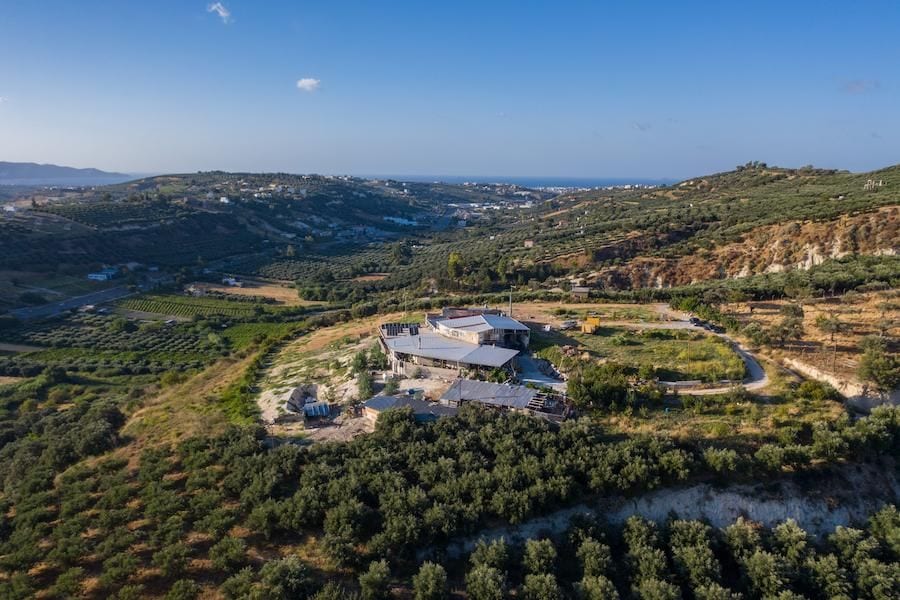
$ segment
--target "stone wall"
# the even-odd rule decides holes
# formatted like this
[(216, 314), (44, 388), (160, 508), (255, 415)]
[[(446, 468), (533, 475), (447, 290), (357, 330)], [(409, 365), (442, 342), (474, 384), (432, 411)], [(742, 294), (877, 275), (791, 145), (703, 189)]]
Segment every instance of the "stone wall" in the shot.
[(834, 387), (846, 398), (849, 405), (858, 410), (868, 413), (872, 408), (885, 404), (896, 405), (900, 404), (900, 390), (895, 390), (889, 393), (880, 393), (854, 380), (839, 378), (805, 362), (790, 358), (786, 358), (782, 361), (789, 368), (811, 378), (826, 382)]

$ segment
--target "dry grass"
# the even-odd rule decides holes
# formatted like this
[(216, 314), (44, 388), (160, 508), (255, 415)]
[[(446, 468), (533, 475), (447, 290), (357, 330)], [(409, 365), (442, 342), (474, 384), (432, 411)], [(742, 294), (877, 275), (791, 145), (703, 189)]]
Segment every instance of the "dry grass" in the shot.
[(360, 282), (374, 282), (383, 280), (389, 276), (389, 273), (371, 273), (365, 275), (359, 276), (352, 279), (351, 281)]
[[(883, 330), (885, 335), (896, 340), (900, 334), (900, 295), (896, 290), (804, 301), (803, 336), (799, 341), (790, 343), (783, 349), (772, 350), (771, 354), (800, 360), (842, 378), (854, 378), (860, 356), (859, 344), (864, 336), (879, 335)], [(783, 319), (780, 312), (783, 306), (792, 303), (788, 299), (727, 305), (724, 309), (744, 324), (755, 322), (765, 327), (771, 327)], [(816, 319), (821, 315), (837, 317), (844, 325), (844, 331), (835, 335), (833, 344), (830, 335), (821, 331), (816, 325)]]
[(219, 405), (219, 394), (229, 385), (240, 377), (253, 359), (251, 355), (243, 358), (229, 358), (221, 360), (186, 382), (162, 389), (155, 395), (148, 398), (143, 407), (131, 415), (123, 430), (123, 434), (135, 441), (127, 447), (135, 449), (140, 447), (174, 443), (192, 436), (218, 433), (227, 427), (228, 419)]
[[(564, 321), (572, 317), (555, 314), (557, 310), (562, 309), (576, 315), (581, 318), (588, 313), (597, 313), (604, 322), (623, 322), (633, 320), (640, 320), (653, 321), (662, 320), (661, 305), (655, 305), (620, 303), (580, 303), (558, 302), (535, 302), (529, 303), (513, 304), (513, 317), (524, 322), (548, 323), (557, 327)], [(506, 305), (502, 307), (503, 311), (507, 309)]]
[(300, 298), (295, 288), (255, 279), (242, 279), (243, 287), (236, 287), (220, 284), (197, 283), (196, 285), (201, 285), (211, 291), (234, 296), (256, 296), (269, 298), (284, 306), (308, 306), (321, 305), (321, 302), (307, 301)]

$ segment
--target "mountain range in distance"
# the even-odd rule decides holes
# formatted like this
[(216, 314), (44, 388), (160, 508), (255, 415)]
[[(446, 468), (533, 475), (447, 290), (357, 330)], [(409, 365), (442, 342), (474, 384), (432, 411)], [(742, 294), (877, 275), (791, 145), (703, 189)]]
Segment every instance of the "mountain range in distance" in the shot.
[(34, 186), (41, 185), (95, 185), (119, 183), (133, 179), (133, 175), (114, 172), (108, 172), (93, 168), (77, 168), (47, 164), (20, 162), (10, 162), (0, 161), (0, 185)]

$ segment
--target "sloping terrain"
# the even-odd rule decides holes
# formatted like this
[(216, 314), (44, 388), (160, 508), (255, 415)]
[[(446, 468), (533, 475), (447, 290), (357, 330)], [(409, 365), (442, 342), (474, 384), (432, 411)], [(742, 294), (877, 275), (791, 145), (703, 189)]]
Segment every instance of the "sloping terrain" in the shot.
[(710, 247), (702, 247), (689, 254), (671, 258), (661, 257), (636, 257), (626, 265), (607, 268), (598, 274), (597, 279), (607, 286), (618, 287), (666, 287), (681, 286), (714, 279), (744, 277), (757, 274), (782, 272), (794, 269), (808, 269), (829, 259), (841, 258), (850, 255), (896, 255), (900, 249), (900, 208), (893, 206), (853, 215), (842, 215), (835, 219), (823, 221), (798, 221), (757, 227), (740, 236), (740, 240)]

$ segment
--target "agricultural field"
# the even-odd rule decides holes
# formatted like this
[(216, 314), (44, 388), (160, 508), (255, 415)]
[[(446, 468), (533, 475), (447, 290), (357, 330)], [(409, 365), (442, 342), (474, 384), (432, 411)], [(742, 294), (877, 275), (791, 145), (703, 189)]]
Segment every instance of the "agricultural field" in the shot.
[(258, 255), (239, 258), (229, 262), (229, 269), (241, 274), (262, 277), (279, 281), (289, 281), (314, 282), (323, 271), (328, 271), (334, 280), (349, 280), (361, 275), (389, 270), (393, 268), (389, 245), (376, 243), (362, 244), (355, 242), (348, 242), (315, 252), (303, 252), (293, 257)]
[(624, 326), (602, 326), (594, 335), (575, 332), (565, 335), (576, 342), (577, 349), (588, 353), (595, 358), (629, 365), (665, 381), (699, 380), (708, 383), (724, 380), (739, 381), (745, 377), (745, 363), (732, 349), (728, 342), (716, 336), (692, 330), (680, 329), (635, 329)]
[(635, 409), (628, 407), (620, 411), (611, 411), (594, 415), (595, 420), (609, 431), (627, 435), (660, 435), (683, 441), (709, 440), (732, 448), (747, 448), (763, 442), (775, 440), (795, 441), (812, 430), (815, 423), (828, 422), (839, 422), (844, 418), (846, 411), (841, 399), (829, 388), (818, 385), (803, 385), (802, 379), (768, 363), (766, 367), (770, 383), (762, 395), (749, 394), (737, 386), (725, 394), (693, 396), (683, 394)]
[(794, 300), (784, 299), (761, 302), (730, 303), (724, 306), (722, 311), (738, 320), (747, 332), (754, 332), (755, 328), (745, 329), (752, 324), (757, 324), (763, 335), (758, 339), (765, 341), (765, 333), (775, 331), (795, 310), (800, 316), (800, 322), (796, 332), (781, 344), (771, 338), (778, 337), (770, 334), (769, 341), (760, 345), (771, 355), (795, 360), (812, 365), (841, 379), (856, 380), (865, 337), (879, 337), (890, 343), (900, 337), (900, 294), (895, 289), (880, 292), (850, 293), (835, 297)]
[[(517, 318), (533, 325), (533, 329), (540, 329), (543, 324), (551, 324), (552, 332), (534, 331), (532, 335), (532, 348), (547, 355), (547, 350), (569, 346), (578, 354), (586, 353), (592, 360), (611, 361), (627, 365), (641, 372), (647, 378), (656, 378), (667, 381), (698, 380), (709, 383), (724, 380), (742, 380), (745, 374), (744, 362), (727, 341), (688, 326), (681, 320), (687, 316), (660, 304), (641, 305), (633, 304), (603, 304), (524, 303), (514, 305), (513, 311)], [(600, 318), (601, 327), (593, 334), (585, 334), (576, 329), (560, 332), (559, 327), (564, 321), (575, 320), (580, 324), (584, 319), (591, 316)]]
[(147, 295), (126, 298), (119, 302), (120, 307), (129, 310), (179, 317), (211, 316), (215, 315), (236, 318), (248, 318), (277, 310), (266, 305), (236, 300), (229, 300), (217, 298), (181, 296), (177, 295)]
[[(0, 359), (0, 373), (8, 375), (35, 375), (41, 371), (43, 366), (58, 366), (70, 371), (111, 375), (159, 373), (180, 369), (197, 369), (229, 352), (230, 340), (226, 339), (223, 332), (228, 330), (207, 322), (184, 324), (168, 324), (158, 321), (138, 322), (110, 315), (76, 314), (38, 323), (28, 324), (4, 332), (7, 339), (18, 344), (39, 346), (45, 349), (20, 353)], [(234, 338), (244, 344), (246, 335), (238, 333)]]
[(228, 341), (229, 346), (237, 350), (241, 350), (255, 344), (268, 339), (275, 339), (289, 332), (297, 326), (292, 323), (237, 323), (229, 326), (221, 330), (221, 337)]
[[(745, 364), (728, 341), (695, 328), (687, 328), (683, 320), (686, 315), (662, 305), (538, 303), (515, 303), (513, 312), (532, 326), (532, 349), (558, 366), (562, 364), (570, 367), (609, 362), (622, 364), (639, 378), (658, 378), (662, 380), (700, 380), (724, 391), (709, 395), (680, 394), (675, 397), (649, 397), (642, 402), (591, 412), (591, 417), (610, 431), (625, 435), (656, 434), (683, 440), (713, 440), (736, 447), (771, 439), (793, 439), (817, 421), (835, 421), (845, 412), (833, 390), (816, 385), (800, 386), (802, 380), (772, 363), (763, 363), (769, 384), (758, 394), (747, 393), (743, 388), (714, 383), (724, 379), (739, 380), (745, 376)], [(559, 331), (561, 321), (601, 315), (601, 328), (594, 334), (584, 334), (577, 330)], [(542, 330), (542, 324), (550, 324), (554, 329), (548, 333)]]
[(225, 284), (213, 284), (202, 282), (197, 282), (210, 292), (219, 295), (223, 295), (228, 300), (244, 300), (263, 299), (279, 305), (288, 306), (313, 306), (322, 304), (318, 302), (306, 301), (300, 298), (297, 290), (293, 287), (283, 283), (277, 283), (261, 280), (244, 278), (242, 282), (242, 287), (229, 286)]

